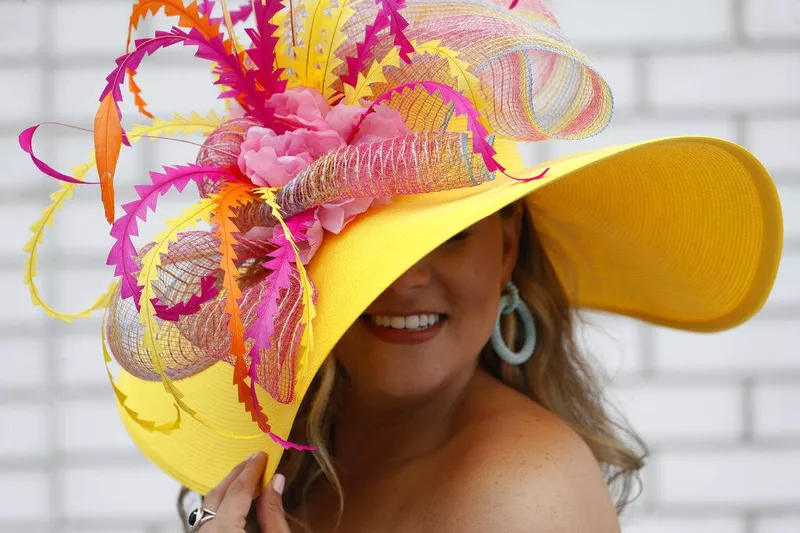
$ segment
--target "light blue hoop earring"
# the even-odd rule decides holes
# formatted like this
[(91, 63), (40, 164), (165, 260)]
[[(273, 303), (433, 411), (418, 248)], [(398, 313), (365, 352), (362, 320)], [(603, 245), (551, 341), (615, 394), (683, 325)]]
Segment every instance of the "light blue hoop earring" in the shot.
[[(506, 286), (508, 293), (501, 296), (497, 319), (491, 339), (492, 348), (500, 358), (511, 365), (520, 365), (529, 360), (533, 353), (537, 342), (535, 323), (534, 318), (525, 302), (521, 299), (518, 288), (513, 282), (508, 282)], [(518, 311), (524, 330), (525, 338), (523, 346), (519, 352), (515, 352), (506, 345), (501, 333), (500, 326), (502, 316), (509, 314)]]

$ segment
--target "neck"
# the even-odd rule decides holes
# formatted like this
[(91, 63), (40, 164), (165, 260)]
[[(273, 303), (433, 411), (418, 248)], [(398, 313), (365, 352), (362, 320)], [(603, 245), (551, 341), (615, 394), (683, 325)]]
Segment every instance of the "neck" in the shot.
[(411, 398), (401, 398), (355, 390), (351, 387), (344, 387), (340, 394), (337, 415), (334, 421), (335, 433), (333, 451), (337, 463), (345, 476), (357, 476), (366, 472), (377, 472), (384, 468), (396, 467), (433, 451), (447, 441), (452, 432), (460, 407), (471, 388), (477, 387), (481, 372), (475, 364), (427, 394)]

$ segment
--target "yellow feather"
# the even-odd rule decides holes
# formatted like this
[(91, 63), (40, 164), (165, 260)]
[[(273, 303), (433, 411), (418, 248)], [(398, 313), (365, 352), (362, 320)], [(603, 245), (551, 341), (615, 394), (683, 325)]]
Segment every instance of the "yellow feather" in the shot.
[(344, 102), (349, 105), (358, 105), (360, 99), (373, 96), (371, 86), (377, 83), (381, 83), (387, 81), (383, 73), (385, 68), (392, 66), (399, 67), (400, 61), (399, 48), (393, 47), (380, 61), (374, 60), (365, 77), (362, 73), (359, 73), (355, 89), (346, 83), (344, 86), (345, 97)]
[[(105, 324), (105, 317), (101, 329), (102, 348), (104, 359), (104, 363), (109, 381), (115, 396), (119, 404), (133, 421), (147, 431), (169, 434), (180, 426), (181, 418), (180, 411), (175, 405), (175, 419), (158, 425), (156, 422), (144, 419), (134, 410), (127, 405), (127, 396), (117, 387), (110, 369), (109, 364), (113, 361), (107, 348)], [(112, 290), (115, 290), (117, 283), (112, 284)]]
[[(48, 316), (70, 323), (73, 319), (88, 318), (95, 311), (108, 305), (112, 293), (113, 285), (105, 292), (99, 296), (91, 306), (83, 310), (73, 313), (66, 313), (56, 310), (44, 301), (34, 280), (37, 275), (38, 253), (38, 248), (42, 241), (45, 229), (53, 224), (57, 211), (63, 208), (64, 203), (72, 198), (76, 184), (61, 181), (59, 189), (50, 195), (52, 203), (44, 209), (41, 217), (30, 226), (30, 230), (33, 234), (22, 249), (29, 254), (25, 263), (24, 282), (28, 287), (33, 304), (42, 307)], [(94, 156), (90, 162), (76, 167), (72, 170), (72, 174), (75, 179), (82, 180), (87, 173), (94, 165)]]
[[(276, 200), (277, 188), (259, 188), (253, 192), (262, 198), (266, 204), (270, 206), (273, 214), (280, 224), (288, 241), (292, 247), (295, 255), (295, 263), (303, 292), (303, 310), (300, 324), (305, 326), (301, 340), (300, 347), (301, 347), (297, 362), (297, 376), (308, 380), (307, 363), (308, 355), (313, 349), (313, 333), (312, 324), (316, 314), (316, 310), (313, 301), (311, 285), (308, 275), (301, 260), (300, 255), (293, 236), (284, 221)], [(302, 389), (302, 381), (298, 378), (297, 387)]]
[(180, 233), (202, 221), (209, 221), (219, 202), (217, 195), (201, 199), (179, 216), (167, 221), (168, 229), (154, 239), (155, 245), (144, 256), (138, 282), (143, 288), (140, 300), (140, 321), (143, 325), (142, 345), (149, 354), (154, 371), (160, 376), (164, 388), (172, 397), (176, 406), (181, 410), (209, 429), (221, 435), (239, 439), (251, 439), (263, 436), (261, 432), (249, 435), (241, 435), (229, 432), (205, 420), (184, 401), (184, 395), (173, 383), (166, 373), (161, 355), (165, 350), (159, 335), (160, 328), (152, 300), (157, 297), (152, 283), (158, 279), (158, 267), (161, 263), (161, 255), (167, 253), (170, 242), (176, 241)]
[(355, 13), (354, 7), (363, 0), (339, 0), (337, 7), (331, 10), (331, 17), (324, 16), (322, 29), (327, 37), (320, 55), (322, 60), (321, 66), (322, 78), (321, 83), (322, 93), (325, 98), (329, 100), (336, 96), (336, 92), (332, 86), (336, 79), (334, 71), (345, 62), (336, 53), (347, 41), (347, 36), (342, 29), (345, 24)]
[(294, 69), (301, 85), (308, 87), (319, 89), (322, 77), (318, 67), (321, 61), (320, 55), (325, 36), (322, 30), (322, 19), (327, 17), (323, 12), (332, 7), (331, 0), (306, 0), (305, 5), (305, 16), (300, 19), (303, 29), (301, 40), (294, 48), (295, 56)]
[(187, 136), (199, 133), (205, 136), (208, 135), (222, 124), (222, 119), (217, 115), (215, 111), (211, 110), (206, 116), (201, 115), (193, 110), (188, 118), (178, 113), (174, 113), (172, 120), (166, 120), (155, 117), (151, 125), (136, 125), (129, 131), (129, 137), (133, 140), (138, 140), (143, 137), (151, 136), (152, 137), (164, 135), (183, 135)]
[(415, 55), (419, 54), (435, 56), (445, 60), (448, 64), (450, 75), (457, 81), (457, 89), (469, 99), (478, 111), (482, 110), (486, 104), (481, 92), (479, 79), (469, 70), (470, 64), (458, 57), (460, 53), (447, 47), (441, 46), (441, 40), (432, 40), (415, 46)]
[[(76, 184), (61, 181), (59, 189), (50, 195), (51, 204), (45, 208), (40, 218), (29, 227), (33, 234), (23, 248), (28, 254), (25, 267), (24, 282), (29, 288), (31, 299), (34, 305), (42, 307), (48, 316), (70, 323), (73, 319), (88, 318), (94, 312), (107, 306), (112, 293), (112, 288), (101, 294), (89, 308), (73, 313), (67, 313), (56, 310), (44, 301), (34, 280), (37, 275), (38, 249), (42, 242), (45, 229), (53, 224), (56, 214), (73, 195)], [(197, 133), (208, 135), (223, 122), (212, 109), (205, 117), (196, 112), (191, 112), (189, 119), (175, 112), (170, 122), (156, 117), (150, 125), (134, 125), (129, 134), (132, 143), (149, 136), (170, 135), (189, 135)], [(94, 155), (90, 155), (89, 161), (72, 169), (72, 176), (81, 181), (95, 165)]]
[(275, 51), (277, 68), (284, 69), (280, 77), (288, 82), (287, 87), (291, 88), (298, 85), (297, 77), (294, 70), (295, 57), (291, 39), (291, 29), (289, 23), (289, 15), (288, 10), (282, 10), (274, 15), (271, 21), (278, 28), (274, 35), (278, 40)]

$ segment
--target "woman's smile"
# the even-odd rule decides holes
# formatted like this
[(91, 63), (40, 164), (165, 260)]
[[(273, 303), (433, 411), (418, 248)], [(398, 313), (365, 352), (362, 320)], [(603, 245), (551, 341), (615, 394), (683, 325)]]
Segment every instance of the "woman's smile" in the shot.
[(447, 319), (447, 315), (439, 313), (421, 312), (400, 315), (384, 313), (376, 314), (366, 314), (361, 316), (361, 320), (365, 325), (367, 330), (381, 340), (391, 343), (404, 344), (415, 344), (429, 341), (439, 333)]

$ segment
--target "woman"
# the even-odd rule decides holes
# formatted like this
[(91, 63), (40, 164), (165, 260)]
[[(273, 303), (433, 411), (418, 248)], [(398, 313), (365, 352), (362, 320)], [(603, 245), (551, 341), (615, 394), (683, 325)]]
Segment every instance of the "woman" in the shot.
[[(277, 471), (289, 479), (276, 478), (257, 500), (258, 519), (253, 513), (249, 531), (285, 532), (292, 531), (345, 531), (441, 532), (620, 531), (609, 487), (617, 489), (616, 512), (621, 512), (629, 501), (631, 486), (644, 458), (640, 449), (629, 448), (617, 434), (618, 427), (605, 414), (602, 395), (573, 340), (573, 318), (566, 295), (536, 238), (524, 205), (518, 202), (460, 232), (398, 277), (343, 336), (319, 377), (315, 393), (307, 396), (294, 427), (321, 440), (295, 435), (298, 441), (311, 441), (319, 447), (312, 457), (302, 452), (288, 451)], [(530, 361), (521, 366), (507, 363), (496, 355), (489, 339), (496, 321), (501, 288), (513, 278), (538, 319), (537, 347)], [(244, 532), (244, 521), (266, 462), (263, 454), (237, 466), (205, 499), (204, 507), (218, 511), (216, 519), (200, 528), (199, 532)], [(434, 314), (442, 317), (435, 326), (411, 331), (382, 327), (383, 318)]]
[[(212, 1), (184, 5), (175, 0), (151, 0), (134, 3), (130, 29), (161, 7), (179, 26), (132, 42), (109, 76), (94, 123), (97, 183), (83, 179), (91, 163), (67, 177), (34, 156), (32, 127), (19, 141), (41, 171), (66, 183), (35, 230), (27, 279), (33, 298), (52, 315), (70, 321), (107, 306), (103, 332), (111, 382), (123, 423), (138, 447), (163, 471), (207, 499), (186, 517), (190, 530), (206, 533), (241, 531), (258, 485), (266, 489), (257, 505), (262, 531), (365, 531), (618, 531), (616, 516), (632, 498), (633, 483), (646, 453), (637, 438), (608, 417), (601, 392), (573, 340), (573, 309), (600, 309), (686, 330), (715, 331), (739, 325), (761, 308), (774, 282), (782, 243), (780, 209), (774, 185), (760, 163), (741, 147), (718, 139), (686, 137), (654, 140), (577, 154), (525, 168), (515, 143), (553, 138), (575, 139), (600, 133), (610, 120), (614, 100), (605, 81), (570, 44), (540, 0), (504, 3), (484, 0), (258, 1), (212, 16)], [(107, 260), (120, 280), (88, 310), (67, 316), (40, 301), (33, 280), (37, 245), (53, 214), (75, 188), (98, 184), (114, 242)], [(179, 44), (195, 48), (197, 56), (214, 62), (213, 74), (229, 109), (225, 117), (193, 115), (122, 130), (121, 84), (127, 79), (140, 112), (150, 115), (134, 75), (143, 60), (162, 48)], [(195, 164), (163, 167), (117, 217), (113, 175), (121, 144), (184, 133), (206, 136)], [(191, 181), (202, 196), (140, 252), (132, 239), (162, 196), (173, 189), (183, 193)], [(245, 50), (233, 29), (250, 18)]]

